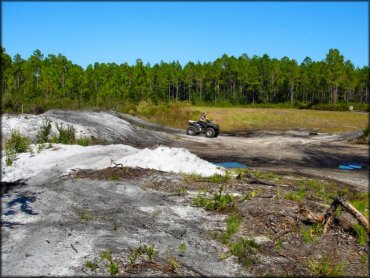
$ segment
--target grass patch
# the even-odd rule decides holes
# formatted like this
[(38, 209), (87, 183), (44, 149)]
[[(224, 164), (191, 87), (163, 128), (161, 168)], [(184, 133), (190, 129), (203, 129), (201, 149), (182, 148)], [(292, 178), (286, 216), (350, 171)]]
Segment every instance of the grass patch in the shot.
[(321, 235), (323, 231), (324, 224), (320, 223), (318, 224), (314, 224), (308, 227), (302, 227), (301, 230), (301, 234), (302, 238), (305, 243), (311, 243), (316, 241)]
[(78, 210), (77, 215), (81, 220), (85, 221), (89, 221), (93, 219), (93, 215), (89, 212), (85, 211), (79, 211)]
[(81, 137), (77, 139), (76, 140), (76, 144), (83, 146), (89, 146), (93, 144), (93, 142), (91, 138), (89, 137)]
[(96, 262), (88, 261), (86, 261), (84, 265), (86, 265), (84, 266), (92, 270), (93, 271), (95, 271), (97, 269), (98, 265)]
[(368, 125), (368, 115), (365, 113), (360, 113), (345, 111), (323, 111), (292, 109), (277, 109), (255, 108), (229, 108), (207, 107), (191, 107), (191, 111), (207, 111), (210, 117), (220, 124), (222, 131), (228, 132), (242, 130), (275, 130), (286, 131), (292, 129), (332, 133), (352, 131), (365, 129)]
[(285, 199), (288, 199), (297, 202), (301, 201), (306, 195), (307, 191), (304, 186), (300, 186), (298, 190), (293, 192), (286, 193), (284, 196)]
[(361, 225), (357, 223), (353, 225), (353, 230), (355, 231), (357, 239), (357, 243), (360, 245), (365, 246), (367, 245), (367, 234), (365, 230), (362, 225)]
[(231, 254), (237, 256), (240, 263), (245, 266), (249, 266), (258, 263), (258, 258), (254, 255), (258, 253), (259, 248), (258, 244), (253, 240), (243, 238), (233, 243), (230, 246), (230, 248)]
[(234, 202), (235, 198), (232, 194), (226, 193), (224, 193), (224, 186), (220, 186), (219, 190), (214, 193), (212, 197), (209, 198), (202, 196), (201, 192), (197, 194), (197, 195), (193, 200), (193, 204), (198, 207), (203, 207), (208, 210), (225, 210), (226, 208), (230, 208), (234, 207)]
[(338, 263), (338, 264), (331, 262), (330, 258), (326, 256), (319, 260), (309, 260), (308, 265), (309, 269), (313, 272), (314, 275), (319, 276), (330, 276), (334, 277), (338, 276), (342, 276), (344, 275), (343, 270), (346, 264), (342, 263)]
[(100, 252), (100, 256), (104, 261), (104, 259), (108, 261), (109, 263), (108, 267), (107, 265), (107, 270), (110, 275), (112, 276), (116, 275), (119, 271), (119, 267), (117, 262), (115, 262), (112, 258), (112, 254), (111, 250), (105, 250)]
[(150, 261), (157, 257), (158, 253), (158, 251), (151, 245), (143, 245), (131, 250), (129, 257), (129, 261), (131, 265), (134, 265), (140, 257), (145, 259), (145, 258)]

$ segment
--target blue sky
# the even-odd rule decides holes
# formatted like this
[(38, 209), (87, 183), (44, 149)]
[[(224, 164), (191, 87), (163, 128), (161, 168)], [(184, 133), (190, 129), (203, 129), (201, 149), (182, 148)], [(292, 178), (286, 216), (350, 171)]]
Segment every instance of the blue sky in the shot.
[(368, 2), (362, 2), (139, 2), (9, 2), (2, 2), (2, 45), (12, 57), (19, 52), (26, 60), (37, 48), (45, 55), (61, 53), (74, 63), (85, 67), (96, 62), (109, 62), (134, 64), (138, 57), (145, 63), (157, 64), (162, 60), (166, 62), (177, 60), (183, 65), (190, 61), (210, 62), (225, 54), (238, 57), (245, 52), (248, 56), (267, 54), (271, 57), (280, 59), (285, 56), (294, 59), (301, 63), (306, 56), (316, 61), (323, 60), (330, 48), (336, 48), (357, 67), (368, 65)]

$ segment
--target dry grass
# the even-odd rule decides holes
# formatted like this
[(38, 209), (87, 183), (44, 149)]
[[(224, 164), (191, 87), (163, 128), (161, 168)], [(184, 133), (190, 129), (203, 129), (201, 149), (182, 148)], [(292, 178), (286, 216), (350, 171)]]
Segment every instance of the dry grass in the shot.
[(364, 130), (368, 125), (368, 114), (360, 112), (322, 111), (309, 110), (287, 109), (249, 108), (228, 108), (206, 107), (190, 107), (189, 109), (200, 111), (207, 111), (208, 117), (220, 124), (222, 131), (228, 132), (232, 131), (261, 130), (302, 130), (322, 132), (333, 133), (338, 133), (357, 130)]

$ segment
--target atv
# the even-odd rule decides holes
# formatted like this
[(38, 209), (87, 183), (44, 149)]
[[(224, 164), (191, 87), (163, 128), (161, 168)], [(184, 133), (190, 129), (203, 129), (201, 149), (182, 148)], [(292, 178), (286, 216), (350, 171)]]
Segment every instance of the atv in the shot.
[[(205, 133), (205, 136), (209, 138), (216, 137), (219, 135), (219, 125), (210, 120), (207, 120), (207, 122), (202, 122), (189, 120), (188, 123), (188, 127), (186, 131), (187, 136), (188, 135), (192, 135), (193, 136), (198, 135), (201, 133)], [(202, 125), (203, 123), (204, 127)]]

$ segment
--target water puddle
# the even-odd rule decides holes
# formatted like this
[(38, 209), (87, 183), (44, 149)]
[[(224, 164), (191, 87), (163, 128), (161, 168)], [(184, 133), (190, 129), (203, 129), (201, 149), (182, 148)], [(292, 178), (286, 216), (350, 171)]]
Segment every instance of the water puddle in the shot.
[(217, 166), (223, 167), (226, 168), (248, 168), (248, 166), (244, 164), (237, 162), (210, 162), (213, 164)]
[(353, 170), (366, 169), (370, 169), (370, 167), (366, 165), (354, 163), (343, 163), (338, 166), (338, 169), (343, 170)]

